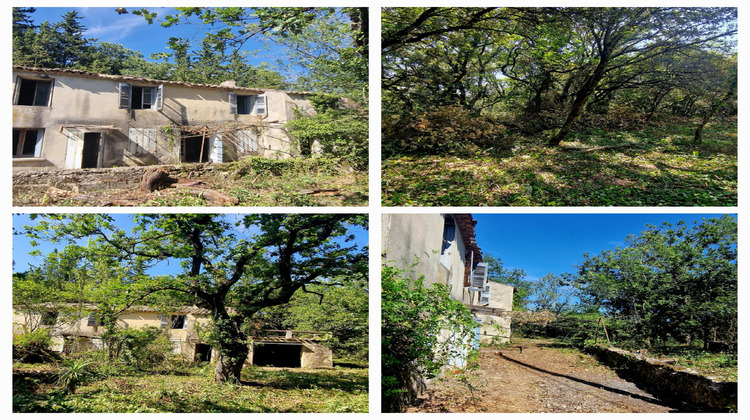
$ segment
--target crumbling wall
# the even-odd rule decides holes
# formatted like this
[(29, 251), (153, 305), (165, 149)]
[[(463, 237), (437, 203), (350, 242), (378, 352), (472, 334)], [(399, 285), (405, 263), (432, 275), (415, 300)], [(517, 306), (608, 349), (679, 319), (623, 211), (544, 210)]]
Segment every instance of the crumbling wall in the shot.
[(661, 398), (675, 402), (688, 404), (695, 407), (699, 410), (714, 412), (728, 412), (737, 410), (737, 382), (727, 382), (701, 375), (689, 369), (677, 367), (661, 361), (615, 348), (608, 348), (600, 346), (587, 347), (586, 352), (594, 355), (602, 363), (616, 369), (618, 375), (637, 384), (641, 388)]
[[(138, 188), (144, 172), (155, 166), (133, 167), (109, 168), (64, 170), (34, 170), (14, 171), (13, 176), (13, 196), (19, 196), (25, 194), (42, 193), (52, 187), (69, 191), (76, 191), (81, 193), (115, 189), (127, 189)], [(209, 164), (196, 164), (194, 165), (172, 165), (161, 166), (169, 171), (170, 176), (177, 176), (191, 178), (198, 178), (203, 174), (217, 170), (223, 170), (223, 167)]]

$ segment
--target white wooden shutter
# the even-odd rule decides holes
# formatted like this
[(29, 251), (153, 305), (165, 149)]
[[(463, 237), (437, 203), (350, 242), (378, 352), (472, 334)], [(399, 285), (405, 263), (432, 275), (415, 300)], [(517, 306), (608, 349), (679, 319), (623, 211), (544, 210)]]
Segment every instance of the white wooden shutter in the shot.
[(155, 128), (134, 128), (130, 127), (128, 136), (130, 141), (128, 149), (132, 154), (149, 153), (156, 153), (156, 142), (157, 132)]
[(130, 109), (131, 105), (131, 101), (132, 85), (128, 83), (119, 83), (119, 109)]
[(488, 264), (483, 262), (476, 264), (471, 272), (470, 284), (469, 291), (486, 291), (486, 287), (488, 286)]
[(40, 157), (41, 155), (42, 141), (44, 134), (44, 130), (40, 128), (37, 133), (36, 143), (35, 144), (34, 157)]
[(257, 133), (253, 130), (244, 130), (236, 133), (237, 144), (237, 148), (239, 153), (244, 153), (255, 152), (258, 150), (258, 146)]
[(163, 314), (161, 314), (160, 317), (160, 328), (167, 328), (169, 323), (169, 320), (167, 316)]
[(67, 141), (65, 161), (65, 169), (81, 169), (82, 149), (82, 145), (83, 141), (80, 139), (78, 130), (74, 132), (66, 130)]
[(154, 109), (158, 111), (161, 111), (163, 107), (163, 84), (161, 84), (155, 89), (156, 93), (154, 101)]
[(233, 114), (237, 114), (238, 112), (237, 99), (237, 94), (233, 92), (229, 92), (228, 94), (228, 98), (230, 107), (230, 113)]
[(209, 163), (223, 163), (223, 148), (222, 141), (220, 136), (212, 136), (209, 139), (210, 154), (209, 159)]
[(266, 95), (259, 95), (254, 98), (254, 110), (255, 110), (254, 114), (263, 116), (267, 115)]

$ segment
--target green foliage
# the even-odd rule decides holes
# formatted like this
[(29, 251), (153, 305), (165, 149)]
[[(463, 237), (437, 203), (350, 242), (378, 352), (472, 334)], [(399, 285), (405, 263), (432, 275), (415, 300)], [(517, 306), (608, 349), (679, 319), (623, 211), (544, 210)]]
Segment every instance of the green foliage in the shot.
[(711, 125), (699, 147), (692, 144), (692, 126), (683, 123), (648, 127), (638, 132), (606, 132), (594, 129), (574, 133), (564, 149), (552, 149), (540, 146), (545, 136), (526, 139), (518, 138), (512, 153), (504, 155), (442, 156), (395, 156), (382, 160), (382, 197), (384, 206), (475, 206), (479, 203), (491, 206), (737, 206), (737, 149), (736, 122)]
[(330, 286), (314, 285), (295, 293), (289, 303), (272, 308), (264, 312), (257, 320), (272, 329), (281, 329), (328, 332), (332, 337), (324, 344), (333, 351), (335, 359), (352, 361), (359, 363), (367, 363), (368, 359), (369, 330), (368, 291), (367, 284), (363, 282), (337, 282)]
[(62, 386), (66, 393), (75, 394), (78, 386), (83, 382), (90, 377), (92, 373), (89, 368), (92, 362), (81, 359), (75, 359), (73, 360), (64, 360), (65, 365), (58, 375), (57, 384)]
[(78, 413), (329, 413), (364, 413), (368, 411), (368, 373), (366, 369), (349, 369), (309, 370), (247, 369), (243, 374), (244, 385), (240, 386), (216, 383), (213, 379), (210, 369), (205, 366), (193, 366), (188, 369), (146, 375), (140, 372), (122, 372), (116, 376), (91, 376), (85, 382), (87, 386), (79, 388), (75, 394), (66, 393), (47, 385), (47, 380), (36, 381), (14, 375), (13, 398), (13, 412), (18, 413), (36, 412), (49, 413), (73, 412)]
[(404, 405), (415, 398), (416, 390), (423, 377), (429, 378), (437, 376), (443, 367), (449, 364), (455, 357), (466, 357), (472, 330), (476, 325), (468, 308), (459, 302), (452, 299), (446, 285), (434, 284), (430, 287), (423, 286), (423, 276), (412, 278), (409, 272), (386, 265), (381, 269), (382, 305), (381, 334), (382, 354), (382, 402), (384, 411), (400, 411)]
[(383, 157), (402, 155), (427, 154), (434, 155), (452, 154), (459, 155), (474, 153), (487, 149), (502, 150), (510, 148), (512, 143), (504, 127), (497, 121), (489, 117), (473, 115), (468, 111), (458, 106), (443, 106), (422, 114), (408, 114), (400, 116), (385, 117), (383, 121), (382, 133), (383, 137)]
[(129, 328), (118, 330), (109, 329), (102, 335), (102, 339), (106, 342), (108, 347), (115, 350), (115, 357), (120, 358), (122, 362), (137, 369), (150, 369), (164, 364), (173, 352), (173, 346), (168, 337), (164, 329), (155, 327), (147, 327), (139, 329)]
[(613, 318), (618, 318), (629, 325), (629, 338), (640, 346), (651, 347), (653, 343), (665, 343), (673, 340), (687, 345), (704, 344), (716, 335), (727, 341), (737, 341), (737, 219), (727, 215), (705, 220), (691, 227), (684, 222), (674, 225), (651, 226), (639, 235), (628, 237), (625, 246), (603, 252), (595, 256), (587, 256), (580, 268), (580, 280), (583, 284), (584, 297)]
[(55, 360), (55, 355), (49, 349), (51, 342), (51, 338), (49, 330), (43, 328), (39, 328), (33, 331), (19, 334), (14, 334), (12, 342), (13, 346), (13, 356), (14, 360), (33, 362), (37, 362)]
[[(64, 243), (63, 254), (75, 252), (78, 258), (61, 270), (63, 285), (79, 292), (73, 301), (95, 304), (104, 327), (115, 335), (116, 315), (134, 304), (197, 304), (211, 310), (218, 349), (223, 359), (217, 365), (217, 379), (238, 381), (241, 368), (247, 354), (247, 337), (240, 326), (264, 308), (287, 303), (297, 290), (312, 284), (325, 284), (326, 279), (341, 276), (353, 281), (367, 278), (367, 246), (356, 242), (350, 229), (367, 227), (367, 216), (355, 214), (244, 214), (233, 219), (227, 215), (207, 214), (133, 214), (130, 229), (123, 229), (111, 214), (44, 214), (34, 218), (34, 224), (25, 228), (25, 233), (34, 239)], [(149, 276), (146, 269), (167, 261), (178, 267), (169, 275)], [(132, 343), (148, 339), (130, 331), (128, 337)], [(228, 307), (235, 309), (231, 317)], [(77, 244), (85, 238), (85, 245)]]
[(317, 112), (314, 116), (300, 115), (285, 124), (291, 137), (306, 157), (316, 153), (318, 148), (322, 156), (331, 157), (346, 160), (353, 167), (358, 170), (363, 170), (367, 168), (369, 153), (369, 141), (368, 120), (359, 109), (344, 109), (338, 105), (340, 99), (329, 95), (312, 95), (311, 99)]

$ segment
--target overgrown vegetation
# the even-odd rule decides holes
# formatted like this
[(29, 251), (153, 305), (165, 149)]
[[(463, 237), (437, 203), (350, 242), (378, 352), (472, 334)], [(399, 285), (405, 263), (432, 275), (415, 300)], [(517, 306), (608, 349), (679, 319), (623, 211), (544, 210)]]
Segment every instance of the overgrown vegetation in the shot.
[(105, 363), (89, 364), (91, 375), (84, 381), (77, 383), (76, 393), (65, 393), (55, 382), (57, 368), (52, 365), (19, 365), (14, 367), (13, 382), (13, 413), (64, 413), (68, 412), (107, 413), (255, 413), (286, 412), (290, 413), (307, 412), (332, 413), (368, 412), (368, 377), (366, 369), (338, 368), (327, 370), (282, 369), (253, 367), (244, 370), (241, 385), (219, 384), (213, 381), (211, 368), (208, 364), (178, 365), (172, 370), (135, 371), (124, 366), (114, 369)]
[(399, 155), (383, 160), (382, 199), (384, 205), (399, 206), (635, 206), (737, 206), (737, 122), (710, 124), (704, 132), (704, 139), (701, 145), (692, 144), (692, 127), (687, 124), (668, 124), (650, 127), (638, 132), (606, 132), (597, 128), (574, 130), (562, 148), (544, 147), (542, 137), (516, 137), (513, 149), (504, 153), (486, 149), (470, 155)]
[(424, 276), (414, 277), (410, 271), (384, 265), (381, 272), (382, 301), (381, 340), (382, 375), (381, 382), (382, 408), (384, 412), (398, 412), (415, 399), (419, 391), (424, 388), (423, 379), (437, 376), (445, 366), (466, 364), (470, 356), (469, 345), (471, 331), (477, 325), (468, 308), (461, 303), (452, 299), (446, 285), (434, 284), (428, 287), (424, 286)]
[[(250, 157), (237, 162), (212, 165), (212, 170), (203, 172), (200, 179), (211, 188), (237, 200), (237, 206), (367, 206), (369, 190), (367, 172), (354, 170), (347, 159), (314, 157), (310, 158), (273, 159), (258, 157)], [(193, 193), (177, 189), (160, 190), (150, 194), (144, 194), (135, 188), (129, 190), (123, 189), (88, 191), (84, 194), (72, 194), (64, 198), (53, 198), (42, 189), (13, 194), (14, 206), (95, 206), (103, 203), (127, 200), (128, 205), (159, 206), (212, 206), (217, 205)], [(182, 165), (186, 177), (197, 168), (193, 165)], [(225, 202), (223, 206), (232, 205)]]
[[(546, 286), (545, 290), (566, 289), (566, 295), (548, 293), (556, 304), (541, 307), (549, 316), (516, 316), (513, 323), (513, 334), (561, 338), (581, 348), (589, 345), (602, 344), (618, 347), (658, 359), (673, 359), (671, 363), (693, 368), (707, 374), (733, 380), (737, 377), (738, 308), (737, 235), (737, 219), (732, 216), (721, 216), (690, 225), (684, 222), (649, 227), (639, 234), (628, 237), (623, 246), (594, 255), (585, 255), (578, 273), (555, 276), (557, 280)], [(534, 296), (544, 295), (545, 291), (533, 291)], [(575, 296), (577, 304), (572, 306), (570, 296)], [(555, 312), (555, 306), (564, 309)]]
[(736, 8), (489, 8), (436, 7), (383, 9), (383, 205), (493, 206), (736, 206), (737, 79)]

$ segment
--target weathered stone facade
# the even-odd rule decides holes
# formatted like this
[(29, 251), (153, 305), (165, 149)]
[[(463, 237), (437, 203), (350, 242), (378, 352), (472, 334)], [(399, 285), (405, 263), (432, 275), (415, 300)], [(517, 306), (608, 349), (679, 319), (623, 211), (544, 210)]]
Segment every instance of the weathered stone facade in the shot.
[(137, 77), (107, 75), (75, 70), (13, 67), (13, 133), (14, 137), (13, 166), (15, 170), (34, 169), (66, 169), (99, 168), (194, 162), (220, 162), (234, 160), (247, 155), (281, 158), (298, 155), (298, 148), (293, 145), (285, 129), (285, 123), (297, 115), (314, 114), (308, 93), (238, 87), (233, 82), (211, 85), (157, 80)]

